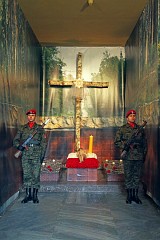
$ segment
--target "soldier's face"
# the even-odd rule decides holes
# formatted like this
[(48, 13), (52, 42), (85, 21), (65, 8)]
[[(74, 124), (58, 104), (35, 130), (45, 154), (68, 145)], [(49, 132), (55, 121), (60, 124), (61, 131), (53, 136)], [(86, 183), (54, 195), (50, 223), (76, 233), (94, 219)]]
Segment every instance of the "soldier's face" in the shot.
[(28, 114), (27, 117), (29, 122), (34, 122), (36, 117), (36, 115), (34, 114)]
[(136, 114), (130, 114), (127, 119), (128, 122), (135, 122), (136, 118)]

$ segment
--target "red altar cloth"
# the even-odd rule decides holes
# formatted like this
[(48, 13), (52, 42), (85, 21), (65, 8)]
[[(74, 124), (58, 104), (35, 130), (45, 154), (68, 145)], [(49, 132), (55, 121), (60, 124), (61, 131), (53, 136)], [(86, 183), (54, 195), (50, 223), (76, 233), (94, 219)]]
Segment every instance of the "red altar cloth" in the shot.
[(97, 159), (95, 158), (87, 158), (82, 162), (80, 164), (79, 158), (68, 158), (66, 163), (66, 167), (69, 168), (97, 168), (99, 167), (99, 163)]

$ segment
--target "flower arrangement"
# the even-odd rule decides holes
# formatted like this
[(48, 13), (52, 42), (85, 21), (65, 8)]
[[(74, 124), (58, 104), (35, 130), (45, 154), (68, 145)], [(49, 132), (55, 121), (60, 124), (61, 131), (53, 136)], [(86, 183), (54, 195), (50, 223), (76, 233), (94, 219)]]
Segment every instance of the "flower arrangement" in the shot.
[(104, 163), (104, 168), (106, 169), (106, 173), (109, 174), (122, 174), (124, 173), (123, 166), (123, 161), (121, 160), (110, 160), (106, 159)]
[(42, 164), (41, 168), (41, 172), (46, 172), (51, 173), (55, 172), (53, 173), (59, 173), (60, 170), (63, 166), (62, 160), (49, 159), (45, 160)]

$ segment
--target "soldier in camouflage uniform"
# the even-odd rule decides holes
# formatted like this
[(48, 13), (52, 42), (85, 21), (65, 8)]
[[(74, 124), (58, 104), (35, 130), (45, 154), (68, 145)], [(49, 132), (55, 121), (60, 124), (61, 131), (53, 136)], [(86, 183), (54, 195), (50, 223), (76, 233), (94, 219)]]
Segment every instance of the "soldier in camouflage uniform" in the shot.
[[(123, 159), (124, 169), (125, 184), (127, 191), (127, 196), (126, 203), (131, 204), (133, 200), (134, 202), (138, 204), (142, 204), (142, 202), (139, 198), (138, 195), (138, 191), (141, 175), (143, 164), (147, 151), (147, 143), (146, 141), (144, 129), (142, 127), (142, 130), (135, 138), (126, 154), (125, 158)], [(123, 151), (126, 143), (131, 137), (133, 134), (140, 127), (135, 123), (136, 119), (136, 111), (134, 110), (129, 110), (126, 115), (127, 121), (127, 123), (118, 129), (115, 139), (115, 145), (120, 148), (121, 152)]]
[[(47, 144), (44, 130), (41, 125), (39, 125), (35, 122), (36, 114), (36, 110), (34, 109), (30, 109), (32, 110), (27, 111), (26, 116), (27, 114), (28, 123), (20, 127), (13, 141), (13, 146), (19, 150), (22, 151), (22, 157), (23, 179), (23, 183), (26, 190), (26, 194), (24, 198), (21, 202), (23, 203), (27, 203), (29, 201), (33, 200), (33, 203), (39, 203), (38, 197), (37, 196), (38, 190), (40, 187), (40, 177), (41, 165), (43, 161), (45, 154)], [(23, 147), (22, 146), (23, 142), (36, 130), (37, 132), (25, 148)], [(33, 195), (32, 192), (32, 188), (33, 190)]]

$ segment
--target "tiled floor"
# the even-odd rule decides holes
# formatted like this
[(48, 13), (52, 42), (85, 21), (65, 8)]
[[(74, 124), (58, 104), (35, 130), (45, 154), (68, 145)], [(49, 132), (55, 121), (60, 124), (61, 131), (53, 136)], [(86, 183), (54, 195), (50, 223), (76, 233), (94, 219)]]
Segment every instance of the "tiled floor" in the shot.
[[(139, 205), (135, 203), (128, 205), (125, 202), (126, 194), (123, 188), (123, 184), (111, 184), (111, 183), (103, 187), (101, 184), (97, 190), (96, 185), (82, 187), (82, 184), (75, 188), (71, 183), (67, 187), (58, 183), (54, 189), (50, 186), (42, 186), (41, 190), (47, 189), (39, 193), (40, 204), (34, 204), (30, 202), (26, 204), (21, 204), (22, 195), (17, 199), (12, 207), (10, 207), (0, 219), (0, 239), (3, 240), (81, 240), (160, 240), (160, 212), (158, 207), (156, 207), (150, 199), (145, 197), (141, 191), (140, 196), (143, 204)], [(60, 190), (60, 184), (62, 189)]]

